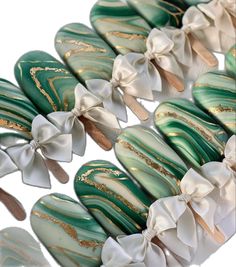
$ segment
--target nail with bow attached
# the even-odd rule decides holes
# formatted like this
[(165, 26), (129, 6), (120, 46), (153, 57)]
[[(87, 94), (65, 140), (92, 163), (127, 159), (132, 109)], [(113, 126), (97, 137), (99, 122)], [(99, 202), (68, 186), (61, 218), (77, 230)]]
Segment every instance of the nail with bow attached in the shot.
[(72, 134), (73, 152), (81, 156), (83, 155), (85, 150), (86, 144), (86, 135), (85, 130), (87, 130), (102, 147), (107, 150), (112, 148), (112, 144), (104, 135), (104, 140), (98, 137), (100, 136), (96, 127), (92, 126), (96, 123), (102, 126), (104, 126), (112, 130), (112, 131), (117, 130), (120, 128), (119, 124), (115, 115), (110, 112), (102, 107), (101, 100), (87, 90), (80, 84), (78, 84), (75, 89), (75, 105), (73, 109), (69, 112), (65, 112), (60, 111), (54, 112), (48, 115), (48, 119), (63, 133)]
[(209, 51), (198, 39), (194, 32), (199, 32), (204, 29), (210, 26), (210, 22), (206, 18), (202, 12), (198, 9), (193, 6), (186, 11), (183, 17), (182, 22), (182, 28), (180, 29), (175, 28), (171, 27), (161, 28), (161, 30), (167, 34), (170, 39), (174, 42), (174, 45), (172, 51), (179, 63), (180, 63), (188, 67), (192, 67), (193, 57), (192, 50), (196, 52), (203, 61), (211, 67), (217, 66), (218, 62), (214, 54)]
[[(147, 120), (149, 116), (147, 110), (135, 99), (138, 97), (150, 100), (153, 99), (152, 94), (144, 92), (151, 86), (152, 80), (144, 76), (145, 74), (135, 70), (133, 66), (124, 66), (121, 59), (115, 59), (116, 55), (108, 44), (91, 29), (85, 25), (78, 23), (72, 23), (61, 28), (58, 32), (55, 39), (55, 46), (57, 51), (61, 57), (74, 73), (83, 83), (87, 85), (87, 88), (103, 101), (103, 106), (108, 110), (116, 115), (118, 119), (127, 122), (127, 114), (126, 107), (127, 105), (140, 120)], [(140, 85), (136, 82), (141, 81)], [(137, 89), (133, 87), (137, 85)], [(117, 66), (119, 63), (119, 69)]]
[[(17, 167), (22, 173), (22, 178), (24, 183), (29, 185), (42, 187), (45, 188), (50, 188), (50, 180), (49, 176), (48, 167), (50, 166), (54, 169), (59, 167), (57, 161), (70, 162), (72, 158), (72, 139), (70, 135), (63, 134), (52, 124), (41, 115), (37, 115), (33, 120), (31, 129), (32, 139), (28, 141), (23, 141), (19, 142), (19, 139), (12, 139), (11, 145), (6, 148), (6, 152)], [(68, 178), (67, 174), (63, 173), (55, 178), (62, 178), (61, 182), (67, 182)], [(46, 163), (49, 159), (50, 165)]]
[(25, 220), (26, 216), (26, 213), (22, 205), (16, 198), (5, 191), (1, 188), (0, 189), (0, 202), (2, 202), (13, 216), (18, 220), (21, 221)]
[[(115, 1), (111, 3), (109, 1), (109, 6), (106, 5), (106, 1), (98, 1), (93, 8), (91, 12), (91, 22), (93, 26), (99, 33), (111, 46), (114, 50), (123, 55), (131, 53), (130, 59), (137, 72), (137, 70), (149, 74), (148, 67), (152, 73), (155, 65), (159, 70), (155, 70), (156, 76), (156, 80), (160, 81), (160, 73), (167, 80), (169, 84), (175, 87), (179, 91), (184, 91), (183, 77), (182, 72), (175, 59), (174, 56), (169, 53), (173, 46), (172, 42), (167, 36), (163, 37), (164, 33), (158, 33), (157, 29), (152, 30), (151, 28), (142, 17), (137, 14), (128, 4), (122, 1)], [(118, 11), (119, 16), (113, 16), (113, 9), (116, 15)], [(160, 37), (164, 38), (160, 42)], [(156, 90), (161, 90), (158, 86)], [(120, 22), (122, 19), (122, 25)]]
[[(15, 66), (15, 75), (18, 82), (26, 94), (44, 114), (48, 114), (53, 112), (70, 111), (75, 107), (75, 89), (78, 84), (78, 80), (69, 72), (63, 64), (50, 55), (42, 51), (33, 51), (27, 53), (20, 58)], [(93, 139), (103, 148), (107, 150), (112, 149), (112, 144), (111, 142), (96, 125), (94, 121), (84, 118), (84, 126)], [(80, 144), (84, 141), (79, 140)]]

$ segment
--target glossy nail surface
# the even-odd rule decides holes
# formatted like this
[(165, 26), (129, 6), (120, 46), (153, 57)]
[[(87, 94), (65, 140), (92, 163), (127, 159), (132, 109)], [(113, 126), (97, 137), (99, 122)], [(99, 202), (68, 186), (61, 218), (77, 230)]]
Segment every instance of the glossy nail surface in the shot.
[(101, 249), (107, 237), (105, 233), (101, 227), (89, 213), (77, 202), (65, 195), (57, 194), (51, 194), (40, 199), (34, 206), (31, 213), (31, 224), (34, 231), (40, 240), (60, 265), (64, 267), (78, 267), (76, 266), (91, 267), (100, 266), (101, 260)]
[(118, 137), (115, 146), (115, 152), (118, 159), (127, 170), (145, 189), (148, 192), (157, 199), (168, 196), (175, 195), (180, 193), (178, 184), (179, 182), (187, 171), (187, 167), (174, 151), (164, 142), (158, 134), (149, 128), (147, 128), (140, 126), (134, 126), (124, 129), (123, 131)]
[(116, 55), (107, 43), (100, 37), (91, 29), (83, 24), (77, 23), (73, 23), (63, 26), (58, 32), (55, 39), (55, 47), (58, 53), (63, 60), (80, 80), (83, 83), (91, 79), (98, 79), (111, 80), (113, 64)]
[(218, 125), (210, 116), (205, 113), (190, 101), (186, 99), (174, 99), (161, 103), (156, 110), (154, 121), (157, 128), (165, 137), (168, 142), (177, 153), (184, 159), (193, 166), (198, 167), (210, 161), (217, 161), (222, 159), (225, 144), (228, 140), (228, 136), (221, 126)]
[(208, 72), (200, 77), (195, 83), (193, 87), (193, 95), (195, 103), (202, 109), (211, 115), (218, 122), (231, 134), (236, 134), (236, 81), (232, 78), (226, 74), (222, 72)]
[(99, 160), (89, 162), (81, 167), (76, 175), (74, 184), (76, 193), (78, 197), (81, 201), (108, 233), (115, 237), (122, 234), (131, 234), (139, 232), (146, 227), (147, 216), (149, 207), (152, 203), (145, 193), (122, 171), (110, 162)]
[(235, 80), (236, 78), (236, 43), (235, 45), (231, 47), (229, 51), (226, 53), (225, 58), (225, 65), (226, 69), (230, 76), (231, 75)]

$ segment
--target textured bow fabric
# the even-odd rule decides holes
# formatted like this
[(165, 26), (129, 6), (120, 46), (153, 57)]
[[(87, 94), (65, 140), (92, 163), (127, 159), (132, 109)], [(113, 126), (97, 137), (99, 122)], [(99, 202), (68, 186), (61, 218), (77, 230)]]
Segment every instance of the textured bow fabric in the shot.
[(101, 257), (103, 264), (101, 267), (146, 267), (144, 263), (133, 263), (132, 258), (132, 257), (128, 255), (122, 247), (114, 240), (110, 237), (106, 240), (106, 241), (103, 247)]
[(0, 148), (0, 178), (17, 170), (17, 168), (16, 166), (13, 162), (9, 156), (5, 151)]
[(203, 13), (199, 11), (200, 10), (193, 6), (189, 8), (188, 9), (183, 16), (182, 23), (183, 25), (181, 29), (178, 29), (173, 27), (169, 27), (161, 28), (161, 30), (167, 34), (169, 38), (173, 41), (174, 45), (172, 49), (172, 52), (175, 56), (179, 63), (180, 63), (188, 67), (191, 67), (193, 62), (193, 58), (191, 45), (190, 40), (188, 36), (189, 33), (193, 33), (197, 31), (200, 31), (208, 27), (209, 27), (210, 23), (209, 22), (203, 14)]
[(83, 123), (79, 119), (80, 115), (94, 122), (107, 127), (110, 129), (115, 129), (120, 128), (119, 124), (115, 116), (102, 107), (101, 106), (101, 101), (96, 96), (92, 94), (87, 90), (80, 84), (78, 84), (75, 89), (75, 106), (73, 110), (69, 112), (54, 112), (48, 115), (48, 119), (63, 133), (72, 135), (72, 142), (73, 152), (78, 155), (82, 156), (84, 154), (86, 145), (86, 135)]
[[(67, 135), (61, 135), (60, 131), (53, 125), (42, 116), (38, 115), (39, 116), (35, 117), (32, 123), (32, 130), (31, 128), (32, 139), (30, 143), (22, 144), (18, 144), (10, 147), (6, 149), (7, 154), (8, 154), (20, 171), (22, 171), (22, 175), (24, 183), (35, 186), (50, 188), (50, 182), (48, 170), (43, 157), (57, 161), (64, 161), (68, 162), (71, 161), (72, 153), (72, 145), (71, 136)], [(40, 148), (41, 154), (37, 153)]]
[(161, 80), (160, 76), (158, 72), (154, 66), (149, 64), (149, 62), (144, 58), (142, 54), (130, 53), (124, 56), (118, 55), (114, 62), (112, 77), (110, 81), (96, 79), (87, 81), (86, 84), (89, 90), (102, 99), (104, 107), (115, 114), (120, 120), (127, 121), (127, 114), (125, 105), (123, 100), (122, 91), (126, 94), (130, 95), (134, 97), (149, 100), (153, 100), (153, 95), (152, 91), (161, 91)]
[(236, 205), (236, 170), (236, 137), (234, 134), (228, 141), (225, 148), (225, 159), (221, 162), (211, 162), (207, 163), (201, 167), (202, 173), (205, 177), (207, 179), (215, 186), (215, 190), (213, 192), (212, 196), (217, 204), (217, 208), (215, 216), (215, 220), (216, 224), (220, 223), (226, 217), (235, 209)]
[(190, 169), (186, 174), (182, 180), (180, 186), (182, 193), (181, 195), (159, 199), (150, 207), (148, 219), (152, 229), (156, 230), (158, 234), (158, 237), (169, 250), (189, 262), (192, 257), (194, 252), (197, 248), (197, 239), (196, 224), (192, 209), (200, 216), (212, 230), (214, 227), (214, 217), (216, 206), (215, 202), (208, 196), (214, 189), (213, 185), (192, 169)]
[[(198, 7), (201, 11), (213, 21), (213, 25), (208, 30), (205, 34), (211, 34), (212, 41), (219, 46), (220, 50), (224, 51), (229, 49), (235, 42), (236, 35), (235, 30), (231, 16), (231, 15), (235, 17), (236, 17), (236, 8), (235, 10), (236, 5), (234, 0), (213, 0), (206, 4), (199, 4)], [(213, 49), (215, 48), (213, 45)], [(226, 39), (228, 38), (229, 40)]]

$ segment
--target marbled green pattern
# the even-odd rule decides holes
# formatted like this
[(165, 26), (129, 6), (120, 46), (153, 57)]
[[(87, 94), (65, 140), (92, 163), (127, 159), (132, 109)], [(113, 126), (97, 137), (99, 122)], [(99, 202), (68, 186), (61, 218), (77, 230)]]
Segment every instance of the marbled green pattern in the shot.
[(223, 72), (218, 72), (209, 72), (205, 74), (198, 78), (193, 87), (193, 96), (196, 104), (202, 109), (214, 117), (228, 132), (232, 134), (236, 134), (236, 81)]
[(224, 148), (228, 138), (226, 132), (208, 115), (201, 110), (190, 101), (186, 99), (174, 99), (161, 103), (156, 110), (154, 121), (157, 128), (165, 137), (168, 142), (177, 153), (191, 165), (197, 167), (197, 168), (210, 161), (217, 161), (222, 159)]
[(145, 20), (133, 9), (124, 1), (118, 0), (99, 0), (95, 5), (92, 10), (90, 16), (91, 23), (98, 33), (102, 36), (105, 41), (107, 41), (116, 52), (122, 54), (126, 54), (130, 52), (135, 52), (144, 53), (146, 50), (146, 39), (151, 29)]
[(82, 24), (78, 23), (73, 23), (65, 26), (60, 29), (57, 34), (55, 40), (55, 47), (60, 56), (73, 72), (84, 84), (86, 80), (95, 79), (101, 79), (110, 80), (112, 75), (112, 71), (114, 60), (116, 55), (107, 43), (92, 30), (86, 26)]
[(166, 1), (160, 0), (127, 0), (127, 1), (140, 15), (144, 17), (149, 24), (153, 27), (163, 27), (168, 25), (169, 26), (180, 27), (182, 23), (182, 17), (184, 13), (187, 8), (187, 4), (185, 4), (183, 0), (164, 0)]
[(185, 0), (183, 1), (190, 5), (196, 5), (202, 3), (207, 3), (211, 1), (212, 0)]
[(187, 171), (187, 167), (174, 151), (162, 140), (160, 136), (151, 129), (140, 126), (135, 126), (124, 129), (123, 132), (118, 137), (115, 146), (115, 154), (122, 164), (143, 187), (148, 192), (157, 199), (173, 195), (179, 194), (179, 182)]
[(231, 75), (235, 80), (236, 78), (236, 43), (235, 45), (231, 47), (229, 51), (226, 53), (225, 58), (225, 65), (226, 69), (230, 76)]
[(0, 266), (3, 267), (50, 267), (50, 265), (45, 258), (41, 250), (40, 246), (32, 236), (28, 232), (23, 229), (15, 227), (10, 227), (0, 231)]
[(15, 76), (18, 83), (25, 93), (29, 98), (38, 108), (42, 113), (46, 114), (50, 113), (54, 111), (64, 111), (71, 110), (74, 106), (74, 91), (75, 87), (78, 83), (77, 79), (67, 70), (65, 66), (53, 57), (45, 52), (41, 51), (33, 51), (25, 54), (19, 59), (15, 66)]
[(151, 204), (150, 200), (138, 186), (123, 172), (114, 165), (106, 161), (98, 160), (89, 162), (80, 168), (76, 175), (74, 184), (76, 193), (80, 200), (108, 233), (115, 237), (122, 234), (132, 234), (140, 231), (146, 228), (146, 224), (148, 209)]
[(26, 138), (30, 138), (31, 125), (33, 118), (39, 114), (35, 107), (32, 103), (18, 87), (6, 80), (0, 78), (0, 127), (4, 128), (7, 132), (16, 134), (20, 137)]
[(78, 203), (66, 195), (56, 194), (51, 194), (40, 199), (34, 206), (31, 213), (31, 224), (34, 231), (40, 240), (52, 255), (62, 267), (95, 267), (100, 266), (101, 260), (101, 250), (107, 237), (104, 231), (101, 227), (87, 211)]

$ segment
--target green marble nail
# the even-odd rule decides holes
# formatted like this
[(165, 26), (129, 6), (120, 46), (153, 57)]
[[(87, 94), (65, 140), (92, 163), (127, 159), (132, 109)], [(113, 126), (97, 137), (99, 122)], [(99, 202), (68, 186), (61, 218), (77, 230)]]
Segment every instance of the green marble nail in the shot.
[(146, 228), (146, 223), (149, 207), (152, 203), (148, 197), (144, 193), (128, 176), (114, 165), (106, 161), (99, 160), (95, 161), (92, 161), (82, 166), (76, 174), (74, 185), (76, 193), (80, 200), (108, 233), (115, 237), (119, 235), (136, 233)]
[(28, 232), (23, 229), (15, 227), (10, 227), (0, 231), (0, 266), (3, 267), (48, 267), (52, 266), (47, 262), (41, 250), (40, 246), (32, 236)]
[(114, 60), (116, 55), (107, 43), (92, 30), (86, 26), (82, 24), (78, 23), (73, 23), (65, 26), (60, 29), (57, 34), (55, 40), (55, 47), (58, 53), (63, 60), (73, 72), (81, 82), (85, 84), (86, 81), (92, 79), (99, 79), (110, 80), (112, 76), (112, 72)]
[(32, 228), (40, 240), (59, 264), (63, 267), (76, 267), (80, 266), (87, 267), (91, 267), (100, 266), (101, 260), (101, 250), (105, 241), (107, 236), (102, 228), (86, 210), (78, 203), (66, 195), (56, 194), (51, 194), (40, 199), (34, 206), (32, 210), (30, 219)]
[(171, 148), (161, 139), (159, 135), (152, 130), (141, 126), (134, 126), (124, 129), (123, 131), (118, 137), (115, 146), (115, 152), (118, 159), (127, 170), (144, 188), (148, 192), (157, 199), (168, 196), (175, 195), (180, 193), (178, 184), (188, 170), (185, 164)]
[(219, 123), (231, 134), (236, 134), (236, 81), (223, 72), (208, 72), (200, 77), (195, 83), (193, 87), (193, 95), (195, 103), (202, 109), (211, 115)]
[(29, 98), (42, 113), (47, 114), (56, 111), (65, 111), (73, 109), (74, 105), (74, 90), (78, 82), (76, 78), (69, 72), (63, 64), (50, 55), (42, 51), (33, 51), (25, 54), (19, 59), (15, 66), (15, 76), (18, 83), (22, 89)]
[(207, 3), (211, 1), (212, 0), (185, 0), (183, 1), (190, 5), (196, 5), (202, 3)]
[(225, 62), (226, 70), (229, 74), (230, 75), (235, 79), (236, 79), (236, 43), (235, 45), (231, 47), (229, 51), (226, 53), (225, 58)]
[(190, 101), (186, 99), (174, 99), (161, 103), (156, 110), (155, 115), (154, 122), (159, 131), (163, 134), (168, 142), (177, 153), (193, 166), (198, 167), (210, 161), (217, 161), (222, 159), (224, 148), (228, 138), (226, 132), (208, 115), (201, 110)]
[(105, 41), (107, 41), (116, 52), (122, 54), (126, 54), (130, 52), (135, 52), (144, 53), (146, 50), (146, 40), (151, 30), (151, 28), (143, 18), (132, 8), (124, 1), (120, 0), (99, 0), (94, 6), (91, 11), (90, 15), (90, 19), (93, 26)]
[(159, 0), (128, 0), (127, 2), (142, 16), (143, 16), (148, 23), (153, 27), (163, 27), (168, 25), (169, 26), (180, 27), (182, 23), (182, 17), (184, 13), (187, 8), (187, 5), (181, 0), (165, 0), (167, 1)]
[(35, 107), (32, 103), (18, 87), (6, 80), (0, 78), (0, 127), (4, 128), (9, 130), (9, 134), (13, 133), (19, 135), (19, 137), (30, 139), (31, 124), (35, 116), (37, 116), (38, 112)]

